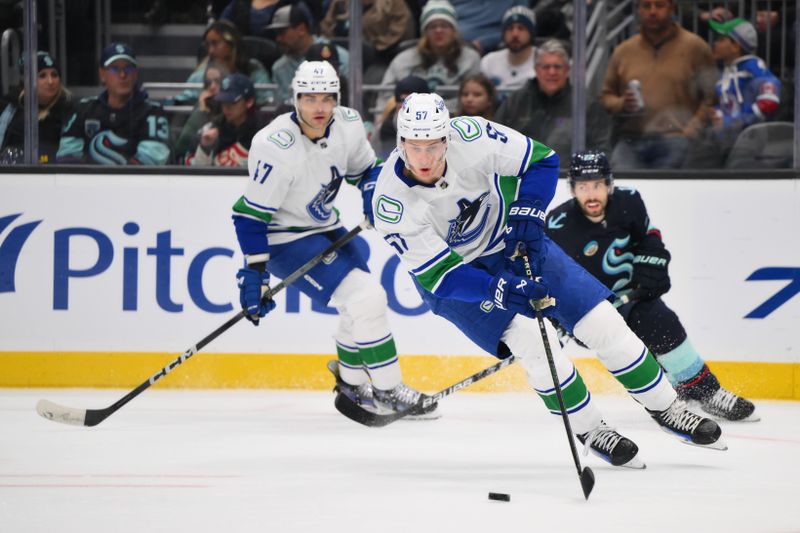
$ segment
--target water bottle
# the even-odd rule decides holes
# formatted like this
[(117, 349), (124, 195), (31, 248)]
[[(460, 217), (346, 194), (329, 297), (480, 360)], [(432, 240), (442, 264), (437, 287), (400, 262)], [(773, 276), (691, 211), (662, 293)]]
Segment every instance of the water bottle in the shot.
[(637, 107), (636, 112), (641, 112), (644, 108), (644, 102), (641, 89), (641, 82), (637, 79), (632, 79), (628, 84), (628, 88), (632, 90), (635, 94), (637, 103)]

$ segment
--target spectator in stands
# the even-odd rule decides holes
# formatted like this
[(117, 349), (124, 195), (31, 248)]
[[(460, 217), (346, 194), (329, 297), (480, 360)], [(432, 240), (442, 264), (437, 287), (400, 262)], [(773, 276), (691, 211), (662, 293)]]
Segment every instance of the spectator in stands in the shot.
[(136, 57), (132, 48), (126, 44), (117, 42), (107, 45), (102, 51), (99, 72), (100, 79), (105, 89), (99, 96), (82, 99), (77, 105), (74, 113), (68, 118), (60, 140), (57, 156), (58, 163), (85, 163), (107, 165), (141, 164), (146, 165), (163, 165), (168, 162), (170, 154), (170, 130), (167, 116), (160, 104), (148, 99), (147, 93), (141, 90), (138, 84), (138, 69)]
[(394, 94), (387, 104), (382, 113), (376, 122), (375, 127), (377, 134), (373, 136), (372, 143), (378, 157), (385, 160), (397, 144), (397, 114), (407, 96), (413, 93), (429, 93), (428, 83), (423, 79), (414, 75), (401, 79), (395, 86)]
[(572, 0), (540, 0), (531, 2), (536, 17), (538, 37), (545, 40), (556, 39), (566, 42), (571, 42), (571, 31), (568, 19), (571, 23), (572, 7)]
[[(416, 48), (411, 48), (400, 53), (393, 59), (383, 77), (381, 85), (394, 85), (400, 80), (410, 75), (415, 75), (426, 80), (431, 91), (437, 90), (439, 85), (457, 85), (467, 76), (479, 72), (480, 56), (473, 48), (465, 44), (460, 35), (455, 10), (447, 0), (429, 0), (423, 8), (420, 18), (422, 36)], [(386, 93), (379, 96), (377, 108), (384, 108), (392, 93)]]
[(232, 0), (223, 9), (219, 19), (229, 21), (237, 27), (241, 35), (247, 35), (265, 38), (269, 37), (268, 32), (265, 28), (268, 25), (277, 9), (284, 3), (282, 0)]
[[(412, 39), (415, 34), (415, 23), (410, 10), (405, 0), (362, 0), (363, 11), (362, 16), (362, 34), (364, 41), (372, 47), (384, 64), (388, 64), (396, 52), (397, 45), (404, 40)], [(328, 10), (320, 25), (320, 33), (325, 37), (331, 39), (335, 37), (348, 37), (350, 28), (349, 19), (349, 0), (332, 0), (329, 5)]]
[[(716, 72), (709, 45), (698, 36), (684, 29), (672, 20), (676, 0), (640, 0), (638, 4), (640, 34), (628, 39), (616, 47), (611, 58), (604, 82), (601, 99), (606, 109), (615, 119), (616, 144), (612, 156), (612, 165), (618, 169), (631, 168), (677, 168), (683, 165), (692, 140), (696, 139), (707, 122), (707, 113), (713, 97), (713, 88)], [(639, 83), (643, 106), (634, 87)]]
[(182, 157), (189, 149), (199, 129), (221, 113), (220, 103), (213, 98), (219, 93), (222, 80), (229, 74), (220, 62), (212, 60), (207, 63), (203, 81), (203, 87), (197, 103), (183, 127), (180, 135), (174, 146), (174, 152), (177, 157)]
[[(275, 39), (279, 45), (283, 54), (274, 64), (272, 69), (274, 81), (278, 85), (277, 94), (277, 103), (282, 104), (292, 104), (291, 82), (298, 67), (305, 59), (306, 54), (311, 46), (316, 43), (329, 42), (324, 38), (314, 34), (315, 22), (311, 11), (305, 3), (301, 1), (280, 8), (276, 12), (267, 30), (275, 32)], [(349, 52), (345, 49), (336, 45), (340, 66), (339, 70), (340, 76), (346, 78), (349, 74)]]
[[(537, 48), (535, 56), (536, 77), (528, 81), (523, 88), (508, 95), (497, 111), (494, 120), (539, 141), (553, 149), (560, 157), (563, 164), (568, 166), (572, 147), (572, 87), (569, 82), (570, 66), (570, 59), (565, 47), (560, 41), (553, 39), (547, 41)], [(599, 102), (593, 101), (587, 106), (586, 121), (586, 146), (592, 149), (605, 150), (610, 145), (611, 127), (609, 118)]]
[(493, 2), (469, 0), (451, 0), (457, 16), (458, 28), (464, 39), (472, 45), (481, 55), (495, 50), (501, 41), (502, 31), (502, 17), (507, 10), (516, 5), (527, 6), (528, 2), (524, 0), (491, 0)]
[(481, 73), (466, 77), (462, 82), (459, 91), (459, 102), (457, 116), (479, 116), (492, 121), (497, 101), (496, 90), (491, 80)]
[(534, 65), (534, 55), (535, 49), (532, 45), (536, 32), (535, 16), (532, 10), (524, 6), (514, 6), (505, 12), (502, 21), (502, 37), (505, 48), (486, 54), (481, 60), (480, 66), (482, 73), (486, 75), (500, 91), (510, 91), (520, 89), (527, 80), (535, 76)]
[(186, 164), (192, 166), (247, 167), (248, 156), (253, 136), (268, 122), (258, 114), (255, 104), (255, 91), (252, 81), (245, 75), (237, 73), (230, 75), (223, 80), (220, 91), (214, 96), (214, 100), (221, 103), (222, 114), (200, 129), (196, 147), (186, 156)]
[(723, 153), (730, 148), (741, 130), (754, 123), (771, 120), (776, 116), (780, 105), (780, 81), (766, 66), (763, 60), (753, 55), (758, 43), (755, 27), (749, 22), (739, 17), (725, 22), (709, 21), (710, 26), (717, 34), (713, 44), (713, 53), (714, 59), (722, 62), (724, 66), (721, 78), (716, 84), (717, 103), (711, 111), (710, 116), (713, 129), (722, 144)]
[[(241, 41), (241, 34), (236, 26), (229, 21), (221, 20), (210, 24), (204, 34), (203, 39), (206, 55), (188, 79), (187, 83), (198, 83), (202, 82), (208, 61), (214, 60), (221, 63), (229, 73), (241, 73), (247, 75), (254, 84), (270, 83), (271, 79), (264, 66), (256, 59), (248, 58)], [(192, 105), (196, 103), (201, 91), (197, 89), (187, 89), (175, 98), (175, 103), (182, 105)], [(271, 102), (274, 98), (272, 91), (264, 90), (256, 90), (256, 101), (259, 106)]]
[[(37, 55), (37, 77), (36, 88), (38, 104), (38, 159), (40, 163), (54, 162), (58, 148), (63, 126), (68, 118), (73, 112), (73, 102), (70, 92), (62, 85), (59, 66), (48, 52), (40, 51)], [(11, 164), (24, 162), (25, 123), (24, 100), (24, 85), (21, 81), (20, 85), (0, 100), (0, 163)]]

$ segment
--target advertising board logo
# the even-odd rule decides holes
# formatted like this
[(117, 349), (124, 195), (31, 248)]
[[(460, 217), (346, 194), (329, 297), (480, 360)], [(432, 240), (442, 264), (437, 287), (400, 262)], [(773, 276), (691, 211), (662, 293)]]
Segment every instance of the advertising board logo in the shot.
[(753, 272), (745, 281), (788, 281), (789, 283), (745, 316), (744, 318), (753, 319), (763, 319), (775, 311), (794, 297), (800, 290), (800, 268), (788, 267), (764, 267)]
[[(43, 220), (40, 220), (16, 226), (10, 230), (6, 236), (0, 242), (0, 293), (9, 292), (15, 292), (15, 279), (16, 267), (22, 248), (33, 231)], [(0, 217), (0, 237), (2, 237), (6, 229), (17, 219), (22, 215), (20, 213), (7, 216)]]

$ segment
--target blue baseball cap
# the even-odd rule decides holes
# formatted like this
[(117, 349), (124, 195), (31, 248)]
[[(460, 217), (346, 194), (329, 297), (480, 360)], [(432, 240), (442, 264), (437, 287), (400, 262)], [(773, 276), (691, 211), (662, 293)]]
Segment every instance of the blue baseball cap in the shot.
[(129, 45), (119, 42), (114, 42), (106, 46), (103, 50), (101, 56), (101, 64), (104, 69), (117, 60), (122, 59), (127, 61), (135, 66), (138, 65), (134, 51)]
[(254, 86), (249, 77), (240, 73), (236, 73), (228, 76), (223, 79), (221, 85), (220, 92), (215, 95), (214, 99), (220, 102), (233, 103), (239, 101), (240, 99), (253, 98), (255, 94)]

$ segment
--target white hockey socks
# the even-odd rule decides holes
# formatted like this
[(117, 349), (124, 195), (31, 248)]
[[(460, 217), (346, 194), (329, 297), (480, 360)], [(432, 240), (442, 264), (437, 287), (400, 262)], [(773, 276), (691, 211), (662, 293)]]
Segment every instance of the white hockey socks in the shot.
[[(543, 400), (548, 410), (553, 414), (560, 416), (560, 408), (545, 352), (543, 340), (536, 322), (517, 314), (505, 331), (502, 339), (526, 371), (529, 382)], [(551, 350), (567, 411), (573, 431), (577, 434), (583, 434), (598, 426), (602, 420), (600, 412), (592, 401), (591, 395), (574, 365), (562, 352), (558, 342), (555, 328), (546, 319), (545, 323)]]
[[(345, 381), (352, 384), (361, 384), (365, 379), (364, 370), (368, 373), (374, 387), (381, 390), (389, 390), (401, 383), (402, 378), (394, 340), (390, 330), (387, 315), (387, 299), (382, 287), (368, 273), (355, 268), (342, 281), (334, 292), (332, 299), (341, 316), (340, 325), (336, 335), (337, 351), (340, 361), (340, 374)], [(362, 373), (357, 373), (360, 364)]]
[(574, 332), (575, 336), (590, 348), (596, 351), (600, 360), (612, 374), (627, 390), (633, 398), (650, 410), (662, 411), (668, 408), (676, 398), (676, 394), (656, 360), (643, 343), (628, 326), (622, 317), (609, 302), (603, 301), (596, 306), (575, 325)]

